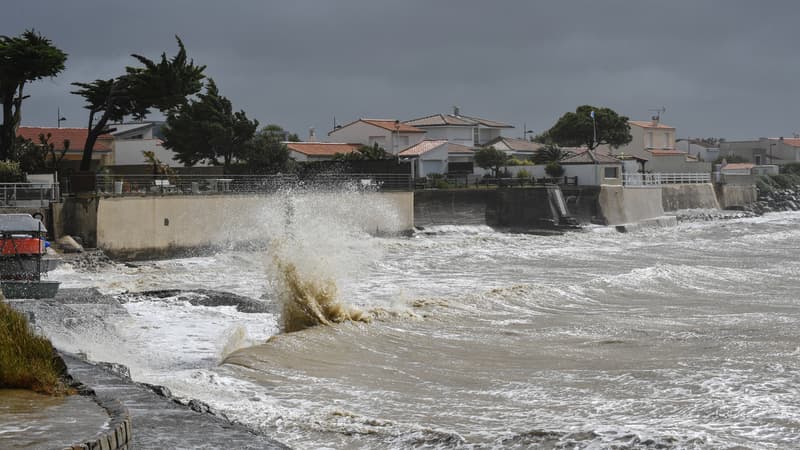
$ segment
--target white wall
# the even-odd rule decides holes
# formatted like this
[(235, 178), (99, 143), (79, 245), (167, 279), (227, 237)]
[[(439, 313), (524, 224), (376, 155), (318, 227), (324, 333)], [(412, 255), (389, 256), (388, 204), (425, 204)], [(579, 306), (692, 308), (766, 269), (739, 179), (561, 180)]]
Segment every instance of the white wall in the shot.
[(136, 139), (134, 140), (115, 140), (113, 143), (114, 165), (136, 165), (147, 164), (142, 152), (145, 151), (153, 151), (158, 159), (163, 163), (175, 167), (179, 167), (183, 165), (173, 159), (175, 153), (158, 144), (162, 141), (158, 139)]
[(443, 145), (422, 155), (417, 159), (418, 163), (416, 177), (424, 177), (434, 173), (443, 174), (447, 172), (448, 159), (447, 146)]
[(426, 130), (425, 139), (444, 139), (450, 142), (472, 147), (474, 146), (473, 142), (472, 127), (459, 127), (437, 126), (435, 127), (417, 127)]
[(338, 129), (331, 132), (328, 137), (328, 142), (355, 143), (366, 145), (372, 145), (375, 141), (388, 152), (394, 154), (420, 142), (425, 138), (431, 138), (424, 133), (398, 133), (361, 121), (359, 121)]

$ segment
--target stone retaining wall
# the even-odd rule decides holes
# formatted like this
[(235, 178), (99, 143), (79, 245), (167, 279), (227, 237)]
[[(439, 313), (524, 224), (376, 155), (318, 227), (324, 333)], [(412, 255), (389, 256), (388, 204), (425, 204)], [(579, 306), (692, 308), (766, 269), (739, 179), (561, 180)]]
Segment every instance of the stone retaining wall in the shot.
[(75, 444), (70, 447), (67, 447), (63, 450), (128, 450), (132, 448), (132, 429), (130, 415), (127, 409), (117, 399), (103, 399), (94, 395), (95, 401), (108, 412), (110, 418), (109, 429), (103, 431), (81, 443)]

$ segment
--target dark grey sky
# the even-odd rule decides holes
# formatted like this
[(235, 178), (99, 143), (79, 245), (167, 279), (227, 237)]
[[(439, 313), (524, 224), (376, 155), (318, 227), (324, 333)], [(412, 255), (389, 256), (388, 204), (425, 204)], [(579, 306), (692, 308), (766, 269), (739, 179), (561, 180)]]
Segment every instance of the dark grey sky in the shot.
[(619, 1), (615, 0), (506, 1), (364, 0), (269, 1), (143, 0), (124, 2), (115, 0), (9, 1), (14, 7), (1, 9), (0, 33), (13, 36), (32, 26), (69, 54), (66, 71), (54, 79), (37, 82), (27, 89), (31, 97), (23, 106), (23, 124), (55, 127), (58, 107), (68, 119), (63, 126), (85, 126), (88, 117), (79, 98), (70, 94), (70, 83), (117, 75), (135, 61), (127, 55), (135, 52), (156, 59), (163, 50), (173, 55), (177, 48), (173, 36), (179, 34), (196, 63), (208, 65), (207, 74), (215, 79), (223, 95), (263, 124), (277, 123), (305, 138), (312, 125), (322, 137), (332, 127), (334, 115), (340, 124), (362, 117), (409, 119), (461, 107), (462, 113), (510, 123), (518, 127), (505, 134), (520, 137), (523, 124), (537, 132), (550, 127), (560, 115), (584, 103), (610, 107), (633, 119), (647, 120), (651, 109), (666, 107), (663, 122), (677, 127), (677, 136), (743, 138), (790, 135), (800, 131), (800, 100), (796, 86), (800, 78), (800, 3), (793, 0), (748, 1), (722, 0)]

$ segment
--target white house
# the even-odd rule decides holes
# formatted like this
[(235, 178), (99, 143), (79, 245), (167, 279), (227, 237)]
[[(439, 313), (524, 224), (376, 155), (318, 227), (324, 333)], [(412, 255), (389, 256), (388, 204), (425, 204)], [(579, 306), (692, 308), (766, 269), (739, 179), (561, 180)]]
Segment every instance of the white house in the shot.
[(426, 134), (425, 139), (444, 140), (469, 147), (482, 146), (499, 137), (503, 129), (515, 128), (513, 126), (500, 122), (469, 116), (461, 115), (458, 108), (454, 108), (454, 114), (436, 114), (406, 121), (405, 124), (424, 130)]
[(285, 141), (284, 143), (290, 151), (290, 157), (296, 161), (319, 161), (332, 160), (334, 156), (338, 153), (344, 154), (351, 153), (357, 150), (361, 144), (345, 143), (302, 142), (293, 142)]
[(632, 139), (629, 144), (610, 150), (612, 156), (621, 156), (630, 155), (647, 161), (645, 168), (649, 172), (672, 173), (682, 173), (711, 172), (711, 164), (698, 160), (696, 156), (691, 156), (686, 152), (676, 149), (675, 144), (676, 129), (660, 122), (659, 116), (654, 116), (651, 121), (629, 121)]
[(560, 163), (565, 171), (564, 176), (571, 177), (577, 177), (577, 181), (578, 185), (591, 185), (595, 186), (604, 185), (618, 185), (622, 184), (623, 161), (612, 156), (599, 152), (583, 149), (577, 151), (574, 155), (561, 160)]
[[(113, 158), (112, 165), (119, 166), (133, 166), (150, 164), (143, 155), (143, 151), (152, 151), (157, 159), (164, 164), (174, 167), (183, 165), (174, 159), (175, 153), (163, 146), (163, 130), (164, 121), (148, 121), (144, 122), (137, 122), (114, 124), (108, 126), (116, 131), (111, 132), (113, 139)], [(196, 164), (200, 166), (205, 164)]]
[(415, 177), (424, 177), (434, 174), (444, 174), (449, 172), (450, 163), (471, 163), (474, 158), (473, 150), (471, 148), (458, 144), (453, 143), (443, 139), (437, 140), (425, 140), (400, 152), (399, 157), (402, 159), (409, 159), (412, 163), (413, 172)]
[(402, 150), (421, 142), (425, 134), (425, 130), (406, 124), (397, 120), (371, 119), (362, 118), (345, 125), (340, 126), (328, 133), (329, 139), (341, 142), (354, 143), (372, 146), (376, 143), (387, 152), (396, 155)]
[(677, 139), (675, 145), (675, 149), (682, 152), (686, 152), (690, 156), (696, 157), (700, 161), (712, 162), (718, 159), (720, 152), (719, 144), (712, 145), (705, 141), (697, 139)]
[(781, 138), (760, 138), (756, 140), (740, 141), (725, 141), (720, 143), (720, 155), (724, 158), (728, 158), (732, 156), (739, 156), (757, 165), (784, 165), (790, 163), (800, 162), (800, 138)]
[(523, 139), (511, 138), (500, 136), (485, 143), (483, 147), (493, 147), (498, 150), (502, 150), (511, 157), (522, 160), (527, 159), (532, 159), (536, 151), (543, 147), (543, 144), (533, 142)]

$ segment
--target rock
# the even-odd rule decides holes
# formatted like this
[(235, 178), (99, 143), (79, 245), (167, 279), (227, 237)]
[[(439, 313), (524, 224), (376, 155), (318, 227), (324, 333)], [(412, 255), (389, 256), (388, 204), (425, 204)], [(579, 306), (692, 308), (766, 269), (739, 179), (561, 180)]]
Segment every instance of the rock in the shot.
[(67, 253), (84, 253), (84, 248), (73, 237), (69, 236), (64, 236), (57, 240), (56, 244), (62, 252)]

